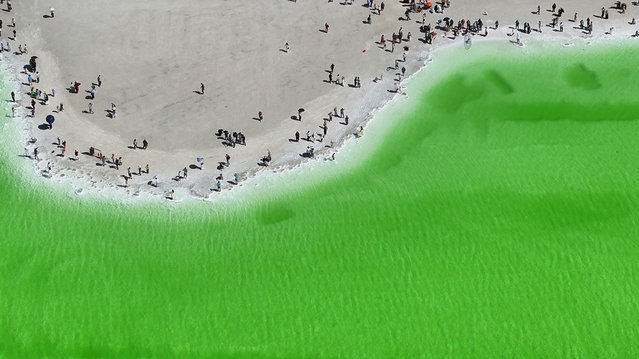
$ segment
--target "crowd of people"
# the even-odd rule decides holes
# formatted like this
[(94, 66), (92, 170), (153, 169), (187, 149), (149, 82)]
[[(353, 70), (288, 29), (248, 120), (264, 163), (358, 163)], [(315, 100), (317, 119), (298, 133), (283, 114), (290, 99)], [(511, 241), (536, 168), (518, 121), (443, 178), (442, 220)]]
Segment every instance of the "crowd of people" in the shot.
[[(403, 6), (404, 17), (397, 19), (398, 30), (390, 34), (382, 34), (377, 43), (380, 50), (394, 53), (396, 45), (402, 46), (401, 56), (395, 58), (392, 65), (387, 67), (387, 71), (396, 71), (392, 91), (401, 93), (401, 83), (406, 75), (407, 61), (417, 61), (406, 56), (409, 48), (427, 47), (437, 41), (451, 41), (462, 35), (477, 35), (488, 36), (489, 27), (481, 18), (475, 19), (464, 18), (456, 20), (449, 17), (442, 17), (451, 6), (451, 0), (431, 2), (414, 0), (407, 3), (398, 1), (392, 6)], [(357, 123), (350, 123), (344, 109), (336, 107), (324, 117), (315, 113), (301, 115), (305, 111), (300, 107), (295, 118), (309, 128), (302, 140), (313, 143), (322, 143), (330, 136), (337, 140), (345, 130), (329, 132), (329, 126), (334, 129), (333, 118), (341, 118), (340, 124), (348, 128), (353, 127), (355, 137), (363, 137), (363, 128)], [(22, 73), (26, 81), (22, 85), (28, 87), (29, 106), (25, 106), (31, 117), (36, 117), (36, 108), (49, 106), (51, 98), (55, 98), (55, 89), (48, 91), (39, 87), (41, 74), (37, 67), (37, 56), (32, 56)], [(25, 149), (25, 156), (49, 162), (44, 170), (50, 176), (55, 157), (66, 157), (67, 141), (56, 144), (60, 153), (53, 152), (54, 158), (42, 158), (45, 152), (39, 150), (40, 144), (33, 140), (28, 143), (32, 150)], [(220, 128), (214, 134), (225, 147), (246, 146), (246, 138), (243, 133)], [(98, 75), (95, 82), (83, 87), (79, 81), (71, 81), (67, 89), (70, 95), (85, 91), (89, 94), (88, 101), (93, 101), (102, 85), (102, 76)], [(109, 158), (94, 146), (85, 155), (96, 158), (102, 166), (110, 165), (118, 172), (126, 161), (113, 153)], [(367, 11), (365, 23), (372, 24), (371, 15), (383, 16), (389, 5), (371, 0), (366, 0), (362, 11)], [(553, 3), (548, 26), (563, 33), (564, 27), (562, 20), (566, 10)], [(516, 43), (522, 45), (520, 34), (530, 35), (533, 31), (530, 23), (516, 20), (511, 28), (510, 37), (516, 33)], [(332, 63), (327, 71), (327, 83), (344, 87), (347, 77), (345, 72), (337, 73)], [(591, 34), (593, 30), (593, 22), (590, 17), (580, 18), (576, 12), (569, 21), (579, 24), (578, 31)], [(130, 166), (122, 176), (127, 188), (133, 175), (142, 176), (149, 173), (150, 166), (146, 164), (132, 171)], [(4, 43), (0, 42), (0, 53), (11, 53), (10, 41), (17, 44), (16, 19), (11, 17), (12, 37)], [(299, 155), (305, 158), (317, 157), (320, 151), (309, 145)], [(222, 190), (224, 174), (220, 173), (212, 178), (213, 190)], [(256, 165), (267, 166), (274, 162), (270, 150), (267, 155), (259, 157)], [(218, 162), (217, 170), (231, 170), (230, 156), (227, 152), (223, 161)], [(188, 165), (177, 172), (173, 180), (180, 181), (188, 179)], [(118, 120), (116, 104), (112, 103), (106, 110), (112, 120)], [(24, 100), (12, 93), (12, 115)], [(423, 33), (422, 45), (413, 41), (411, 31), (405, 31), (404, 26), (417, 33)], [(351, 88), (361, 88), (362, 83), (359, 75), (353, 75)], [(144, 139), (140, 147), (134, 138), (132, 149), (148, 149), (148, 141)], [(17, 56), (28, 53), (27, 44), (18, 44)], [(621, 13), (625, 13), (627, 7), (626, 3), (616, 2), (614, 6)], [(64, 111), (64, 104), (60, 101), (50, 113), (60, 113)], [(234, 168), (233, 176), (235, 184), (241, 180), (240, 168)], [(605, 20), (609, 18), (608, 8), (602, 7), (600, 19)], [(157, 187), (160, 179), (155, 175), (146, 183)], [(284, 56), (294, 56), (294, 51), (290, 51), (290, 44), (286, 42)], [(373, 78), (370, 87), (380, 83), (384, 79), (382, 75)], [(11, 0), (6, 0), (6, 12), (10, 14), (13, 10)], [(205, 84), (200, 82), (198, 95), (205, 96)], [(300, 142), (300, 132), (296, 130), (292, 143)], [(199, 157), (195, 166), (201, 170), (205, 161)], [(88, 114), (93, 114), (93, 102), (87, 102)], [(541, 33), (543, 24), (540, 19), (536, 31)], [(80, 160), (77, 148), (72, 159), (76, 161)], [(264, 117), (260, 110), (257, 120), (262, 124)], [(323, 32), (328, 33), (330, 24), (324, 23)], [(494, 21), (493, 31), (498, 31), (499, 21)], [(411, 21), (411, 16), (420, 15), (421, 20)], [(536, 16), (541, 16), (541, 6), (536, 7)], [(341, 5), (353, 5), (352, 1), (345, 1)], [(50, 19), (54, 18), (54, 10), (50, 9)], [(0, 36), (2, 36), (2, 20), (0, 20)], [(51, 130), (53, 121), (45, 128)], [(413, 68), (420, 66), (414, 62)], [(371, 33), (371, 38), (378, 36)], [(332, 147), (332, 142), (325, 147)], [(171, 189), (171, 200), (174, 193)], [(389, 49), (386, 42), (391, 44)], [(634, 17), (630, 23), (634, 24)]]

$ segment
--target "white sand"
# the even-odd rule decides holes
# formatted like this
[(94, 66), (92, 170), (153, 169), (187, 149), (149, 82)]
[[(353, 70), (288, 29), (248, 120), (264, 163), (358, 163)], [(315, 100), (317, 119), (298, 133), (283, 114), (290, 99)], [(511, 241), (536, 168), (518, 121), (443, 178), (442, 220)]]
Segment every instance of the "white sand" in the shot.
[[(267, 169), (285, 168), (305, 160), (298, 155), (311, 145), (324, 157), (336, 150), (324, 146), (333, 140), (336, 148), (345, 139), (349, 139), (368, 118), (368, 114), (392, 98), (396, 71), (385, 70), (402, 56), (402, 46), (409, 46), (407, 63), (400, 63), (409, 75), (420, 69), (433, 49), (462, 41), (460, 36), (454, 40), (438, 35), (433, 46), (419, 42), (421, 14), (411, 13), (411, 21), (400, 21), (406, 7), (398, 1), (386, 1), (381, 17), (373, 13), (371, 25), (362, 23), (371, 12), (361, 0), (352, 5), (317, 0), (243, 2), (214, 0), (191, 0), (184, 2), (161, 0), (139, 0), (79, 1), (59, 0), (18, 2), (14, 0), (12, 13), (0, 12), (4, 24), (1, 40), (5, 43), (14, 28), (7, 26), (15, 16), (18, 41), (8, 40), (14, 52), (20, 44), (28, 44), (29, 55), (3, 54), (4, 63), (14, 72), (17, 82), (26, 82), (26, 74), (20, 72), (30, 56), (37, 55), (41, 81), (36, 87), (49, 93), (55, 87), (56, 95), (48, 106), (38, 105), (35, 118), (15, 119), (26, 123), (28, 137), (36, 136), (41, 160), (36, 163), (37, 169), (43, 169), (50, 160), (53, 164), (52, 178), (62, 174), (100, 178), (95, 187), (123, 185), (127, 167), (151, 166), (151, 174), (133, 175), (126, 192), (149, 191), (160, 194), (172, 188), (187, 187), (194, 196), (211, 196), (215, 176), (224, 173), (223, 190), (231, 188), (234, 172), (242, 173), (244, 177), (265, 169), (256, 163), (270, 150), (274, 159)], [(508, 27), (518, 18), (522, 24), (527, 20), (535, 30), (538, 21), (551, 22), (550, 1), (541, 2), (541, 15), (531, 14), (537, 7), (524, 0), (505, 0), (486, 2), (471, 0), (453, 0), (444, 14), (427, 14), (425, 23), (435, 25), (440, 18), (482, 20), (490, 29), (487, 39), (509, 41), (515, 39)], [(625, 15), (609, 8), (609, 20), (595, 18), (610, 2), (570, 0), (556, 3), (565, 9), (563, 34), (544, 26), (543, 33), (521, 34), (522, 41), (532, 38), (588, 38), (629, 37), (639, 26), (627, 24), (632, 17), (639, 17), (639, 6), (629, 5)], [(308, 130), (321, 133), (322, 120), (334, 107), (343, 108), (350, 119), (349, 125), (338, 124), (344, 120), (336, 117), (328, 125), (327, 139), (323, 143), (289, 142), (297, 130), (303, 138)], [(85, 152), (93, 145), (109, 158), (114, 154), (125, 162), (119, 169), (97, 166), (98, 159), (81, 154), (78, 161), (69, 160), (75, 150)], [(219, 128), (242, 132), (247, 138), (247, 146), (225, 147), (214, 134)], [(381, 49), (377, 43), (383, 33), (388, 41), (401, 26), (405, 37), (411, 31), (412, 41), (395, 46), (394, 53)], [(593, 35), (586, 35), (571, 21), (575, 12), (594, 21)], [(204, 169), (190, 169), (188, 178), (179, 182), (170, 180), (183, 168), (193, 164), (200, 155), (205, 158)], [(26, 114), (31, 100), (26, 93), (30, 87), (19, 85), (19, 114)], [(333, 79), (339, 74), (346, 77), (345, 87), (326, 83), (330, 63), (336, 64)], [(67, 141), (67, 156), (63, 158), (51, 155), (57, 137)], [(103, 83), (93, 101), (84, 98), (99, 73)], [(38, 130), (48, 113), (57, 116), (52, 130)], [(148, 150), (130, 149), (134, 138), (149, 140)], [(73, 80), (81, 83), (80, 94), (71, 94), (66, 89)], [(215, 168), (228, 152), (232, 164), (220, 171)], [(147, 183), (154, 174), (160, 178), (160, 188), (149, 187)], [(106, 116), (112, 102), (117, 105), (117, 119)], [(300, 107), (305, 109), (302, 122), (291, 119)], [(361, 88), (349, 88), (355, 76), (361, 77)], [(65, 112), (55, 113), (55, 105), (64, 102)], [(207, 86), (204, 96), (197, 93), (201, 81)], [(51, 6), (55, 8), (55, 18), (45, 18)], [(92, 101), (94, 114), (83, 113)], [(264, 121), (254, 120), (260, 110), (264, 113)], [(495, 19), (500, 21), (500, 29), (492, 30)], [(381, 73), (384, 79), (376, 83), (371, 80)], [(328, 33), (320, 32), (326, 22), (330, 25)], [(290, 44), (289, 53), (282, 51), (286, 41)], [(612, 36), (603, 33), (615, 26)]]

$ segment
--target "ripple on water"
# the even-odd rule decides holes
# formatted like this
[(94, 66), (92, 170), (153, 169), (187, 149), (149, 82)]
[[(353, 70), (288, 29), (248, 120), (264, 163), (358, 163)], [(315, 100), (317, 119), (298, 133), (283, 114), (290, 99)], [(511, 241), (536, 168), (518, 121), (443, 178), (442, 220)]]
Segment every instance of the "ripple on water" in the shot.
[(601, 84), (598, 78), (597, 73), (587, 68), (585, 64), (581, 63), (575, 63), (569, 67), (564, 70), (563, 75), (563, 79), (570, 87), (575, 88), (580, 88), (586, 90), (595, 90), (601, 88)]

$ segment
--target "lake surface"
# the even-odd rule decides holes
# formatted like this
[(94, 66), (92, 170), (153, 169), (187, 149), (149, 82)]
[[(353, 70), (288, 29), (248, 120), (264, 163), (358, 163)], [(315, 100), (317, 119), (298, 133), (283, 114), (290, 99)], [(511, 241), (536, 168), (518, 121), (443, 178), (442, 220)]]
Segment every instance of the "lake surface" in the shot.
[(244, 200), (168, 204), (163, 201), (113, 201), (73, 195), (31, 175), (9, 124), (4, 126), (0, 181), (0, 358), (106, 358), (210, 358), (300, 358), (533, 357), (637, 357), (639, 332), (639, 189), (639, 72), (636, 65), (639, 48), (631, 43), (592, 45), (531, 44), (525, 47), (478, 42), (467, 52), (460, 44), (436, 55), (430, 66), (408, 82), (408, 93), (378, 113), (363, 137), (348, 144), (334, 162), (320, 162), (289, 173), (252, 180), (236, 194)]

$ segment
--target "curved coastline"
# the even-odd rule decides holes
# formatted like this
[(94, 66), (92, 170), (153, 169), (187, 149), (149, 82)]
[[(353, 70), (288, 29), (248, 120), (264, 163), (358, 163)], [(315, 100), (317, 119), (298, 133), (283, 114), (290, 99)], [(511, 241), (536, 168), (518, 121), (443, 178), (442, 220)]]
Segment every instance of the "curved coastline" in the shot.
[[(83, 170), (77, 170), (60, 166), (51, 177), (49, 182), (57, 182), (72, 189), (67, 192), (85, 195), (91, 192), (106, 200), (115, 199), (119, 201), (129, 198), (164, 198), (168, 190), (175, 189), (177, 202), (183, 201), (188, 197), (199, 199), (216, 201), (222, 198), (228, 199), (236, 193), (235, 186), (229, 186), (231, 190), (223, 189), (221, 194), (210, 191), (206, 194), (202, 189), (202, 181), (209, 183), (209, 179), (200, 180), (197, 185), (193, 184), (172, 183), (168, 179), (162, 182), (159, 188), (139, 184), (129, 188), (123, 188), (98, 174), (90, 174)], [(280, 175), (284, 172), (294, 171), (300, 168), (313, 166), (312, 162), (324, 160), (335, 152), (339, 163), (343, 162), (345, 148), (356, 141), (351, 130), (346, 130), (338, 136), (332, 147), (318, 150), (316, 158), (309, 161), (298, 158), (295, 152), (285, 160), (275, 162), (273, 166), (264, 169), (257, 167), (246, 169), (239, 187), (249, 188), (249, 192), (260, 185), (264, 178), (271, 175)], [(402, 86), (411, 86), (410, 81), (424, 69), (432, 59), (436, 59), (440, 52), (452, 46), (461, 46), (462, 36), (455, 40), (441, 39), (430, 47), (414, 47), (409, 52), (412, 63), (406, 78), (402, 79)], [(546, 34), (528, 41), (570, 44), (576, 41), (615, 41), (611, 38), (625, 38), (631, 30), (629, 26), (626, 30), (617, 30), (614, 35), (605, 35), (601, 33), (586, 37), (573, 35), (567, 38), (562, 34)], [(373, 100), (378, 105), (362, 108), (352, 117), (357, 118), (356, 125), (368, 127), (378, 114), (386, 110), (387, 106), (399, 97), (397, 93)], [(5, 81), (15, 92), (20, 93), (20, 76), (25, 75), (19, 71), (22, 60), (15, 59), (4, 62), (4, 69), (7, 74)], [(25, 121), (21, 142), (25, 142), (33, 136), (36, 123), (30, 123), (23, 108), (19, 108), (16, 121)], [(490, 37), (484, 39), (479, 36), (474, 36), (477, 45), (486, 42), (504, 42), (509, 39), (507, 31), (501, 29), (492, 33), (498, 36), (494, 38)], [(42, 161), (35, 163), (33, 173), (38, 178), (42, 178)], [(361, 161), (362, 153), (357, 153), (353, 163)], [(622, 23), (618, 20), (616, 24), (623, 28)], [(162, 176), (171, 177), (167, 172)], [(309, 186), (313, 181), (308, 179)], [(434, 77), (427, 80), (434, 81)]]

